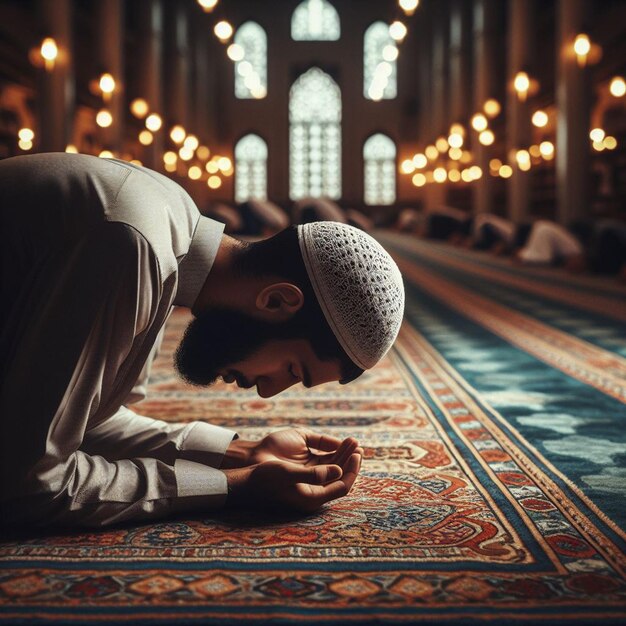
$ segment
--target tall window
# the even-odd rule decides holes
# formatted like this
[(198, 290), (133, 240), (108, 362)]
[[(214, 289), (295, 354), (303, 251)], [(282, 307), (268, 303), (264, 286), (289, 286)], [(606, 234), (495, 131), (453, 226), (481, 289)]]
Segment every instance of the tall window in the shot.
[(318, 68), (312, 68), (298, 78), (294, 83), (290, 91), (289, 111), (290, 117), (290, 196), (293, 200), (309, 196), (317, 197), (326, 196), (337, 200), (341, 195), (341, 140), (340, 133), (341, 111), (341, 93), (339, 87), (331, 77)]
[(234, 43), (242, 47), (234, 64), (235, 78), (235, 96), (240, 99), (263, 98), (267, 95), (267, 37), (265, 31), (259, 24), (250, 21), (241, 25), (237, 30), (234, 37)]
[(390, 35), (388, 24), (379, 21), (372, 24), (366, 31), (364, 37), (364, 96), (370, 100), (392, 99), (396, 97), (397, 91), (397, 74), (396, 61), (398, 54), (398, 49), (395, 42)]
[(339, 16), (335, 8), (326, 0), (304, 0), (293, 12), (291, 24), (291, 33), (292, 39), (302, 41), (307, 40), (311, 41), (336, 40), (340, 39), (340, 23)]
[(396, 169), (395, 165), (396, 153), (395, 143), (386, 135), (379, 133), (371, 136), (365, 141), (363, 150), (364, 162), (364, 200), (367, 205), (392, 205), (396, 198)]
[(248, 134), (240, 139), (235, 146), (235, 202), (242, 202), (252, 199), (266, 200), (267, 196), (267, 167), (268, 151), (266, 142), (256, 134)]

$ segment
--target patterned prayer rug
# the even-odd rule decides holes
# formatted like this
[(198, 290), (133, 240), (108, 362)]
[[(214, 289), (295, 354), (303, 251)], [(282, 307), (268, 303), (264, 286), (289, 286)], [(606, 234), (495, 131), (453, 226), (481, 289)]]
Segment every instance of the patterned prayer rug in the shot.
[(626, 383), (625, 290), (612, 283), (587, 279), (565, 282), (564, 275), (540, 270), (526, 271), (489, 257), (386, 233), (380, 237), (400, 262), (407, 288), (407, 318), (396, 347), (380, 365), (349, 386), (329, 385), (309, 390), (294, 388), (270, 400), (219, 383), (209, 390), (188, 388), (174, 377), (170, 359), (189, 314), (177, 310), (169, 321), (163, 352), (155, 363), (149, 399), (136, 407), (140, 413), (167, 420), (203, 420), (235, 428), (244, 437), (258, 437), (280, 427), (303, 425), (341, 437), (353, 434), (366, 446), (366, 461), (352, 494), (311, 516), (295, 516), (224, 512), (93, 532), (74, 532), (7, 538), (0, 545), (0, 624), (92, 624), (443, 623), (619, 624), (626, 620), (626, 568), (623, 501), (626, 494)]

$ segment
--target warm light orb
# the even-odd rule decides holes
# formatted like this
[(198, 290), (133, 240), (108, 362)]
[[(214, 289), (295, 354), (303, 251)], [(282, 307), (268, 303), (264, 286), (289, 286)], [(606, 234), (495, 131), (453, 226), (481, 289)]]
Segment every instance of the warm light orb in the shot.
[(200, 167), (196, 165), (195, 165), (191, 167), (190, 166), (188, 173), (188, 177), (193, 180), (197, 180), (201, 178), (202, 174), (202, 171)]
[(227, 53), (228, 57), (233, 61), (237, 62), (243, 60), (245, 53), (244, 49), (241, 45), (236, 43), (233, 43), (228, 46)]
[(135, 98), (131, 103), (130, 108), (131, 112), (135, 117), (139, 119), (143, 119), (147, 115), (149, 110), (149, 106), (145, 99), (139, 98)]
[(396, 41), (402, 41), (407, 33), (407, 28), (403, 22), (396, 20), (390, 25), (389, 30), (389, 35)]
[(472, 127), (478, 132), (481, 132), (487, 129), (488, 123), (487, 118), (481, 113), (477, 113), (472, 117), (471, 122)]
[(539, 158), (541, 155), (541, 153), (539, 145), (534, 144), (529, 147), (529, 152), (532, 158)]
[(205, 168), (208, 174), (215, 174), (219, 171), (219, 167), (215, 161), (211, 160), (206, 164)]
[(419, 169), (423, 169), (427, 165), (428, 161), (427, 157), (422, 153), (418, 153), (413, 156), (413, 157), (412, 161), (415, 166), (415, 168)]
[(453, 160), (459, 160), (462, 158), (463, 154), (463, 150), (460, 148), (456, 147), (452, 147), (448, 152), (448, 156)]
[(204, 160), (208, 159), (210, 155), (210, 150), (207, 146), (203, 145), (201, 145), (197, 148), (196, 153), (196, 155), (199, 159)]
[(199, 144), (199, 140), (198, 139), (195, 135), (191, 134), (186, 137), (185, 138), (183, 144), (185, 147), (190, 149), (194, 151), (198, 148)]
[(523, 149), (516, 151), (515, 157), (518, 164), (523, 163), (529, 163), (530, 161), (530, 154), (527, 150)]
[(448, 143), (451, 148), (461, 148), (464, 141), (463, 137), (460, 133), (454, 132), (448, 136)]
[(68, 144), (65, 149), (66, 154), (67, 153), (71, 153), (75, 154), (78, 153), (78, 150), (76, 146), (72, 144)]
[(547, 160), (551, 160), (554, 156), (555, 148), (553, 143), (549, 141), (544, 141), (539, 145), (539, 149), (542, 156)]
[(619, 76), (615, 76), (611, 81), (609, 89), (611, 94), (615, 97), (623, 97), (626, 93), (626, 83), (623, 77)]
[(437, 167), (433, 172), (433, 178), (435, 182), (440, 183), (444, 183), (447, 178), (447, 173), (444, 167)]
[(409, 16), (413, 14), (417, 8), (419, 4), (419, 0), (399, 0), (398, 4), (403, 11)]
[(504, 164), (499, 169), (499, 175), (504, 178), (509, 178), (512, 176), (513, 172), (512, 168), (508, 165)]
[(599, 128), (595, 128), (590, 131), (589, 136), (592, 141), (598, 142), (602, 142), (605, 136), (605, 132), (603, 129)]
[(483, 106), (484, 111), (489, 118), (493, 118), (500, 114), (501, 106), (499, 102), (495, 99), (491, 98), (491, 99), (486, 100)]
[(222, 20), (215, 25), (214, 30), (215, 35), (223, 42), (227, 41), (232, 36), (233, 32), (233, 27), (228, 21)]
[(615, 137), (613, 136), (606, 136), (603, 141), (604, 147), (609, 150), (614, 150), (617, 146), (617, 141)]
[(603, 151), (605, 150), (605, 146), (604, 141), (593, 141), (592, 145), (595, 150), (599, 152)]
[(443, 136), (436, 139), (435, 145), (438, 152), (443, 153), (447, 151), (449, 147), (448, 140)]
[(171, 173), (176, 172), (177, 168), (177, 167), (176, 163), (166, 163), (165, 162), (164, 167), (166, 171)]
[(176, 153), (172, 151), (168, 151), (164, 153), (163, 158), (165, 164), (172, 165), (176, 164), (178, 157)]
[(437, 148), (433, 145), (430, 145), (426, 147), (425, 152), (426, 157), (430, 160), (434, 160), (438, 158), (439, 154), (439, 152)]
[(248, 61), (243, 61), (237, 64), (237, 71), (241, 76), (246, 77), (253, 72), (253, 68), (252, 64)]
[(392, 44), (388, 44), (383, 48), (382, 55), (384, 61), (388, 62), (392, 62), (396, 60), (399, 56), (399, 52), (398, 47)]
[(112, 158), (114, 157), (113, 153), (109, 150), (105, 150), (107, 149), (103, 150), (97, 155), (101, 158)]
[(139, 134), (138, 138), (140, 143), (145, 146), (152, 144), (154, 138), (152, 134), (149, 130), (143, 129)]
[(409, 174), (413, 173), (415, 169), (415, 165), (412, 159), (406, 159), (404, 160), (403, 160), (400, 166), (400, 169), (403, 174)]
[(18, 136), (21, 141), (28, 142), (32, 142), (34, 138), (34, 132), (32, 129), (28, 128), (24, 127), (26, 128), (21, 128), (18, 132)]
[(208, 187), (212, 189), (217, 189), (221, 186), (222, 182), (219, 176), (213, 175), (208, 177), (207, 183)]
[(160, 116), (155, 113), (151, 113), (146, 119), (145, 124), (147, 129), (153, 132), (158, 131), (162, 126), (162, 120)]
[(495, 138), (494, 134), (491, 130), (487, 130), (482, 131), (479, 135), (479, 141), (482, 145), (487, 146), (494, 144)]
[(489, 164), (490, 170), (499, 170), (499, 169), (502, 165), (502, 161), (498, 158), (494, 158), (490, 160)]
[(412, 184), (417, 187), (421, 187), (425, 185), (426, 183), (426, 177), (425, 175), (421, 173), (416, 173), (412, 178)]
[(21, 140), (21, 138), (18, 142), (18, 146), (21, 150), (26, 151), (27, 151), (31, 150), (33, 146), (33, 142), (29, 140)]
[(170, 132), (170, 137), (175, 144), (181, 144), (185, 138), (186, 132), (183, 126), (179, 125), (175, 125)]
[(217, 4), (219, 0), (197, 0), (198, 3), (201, 8), (206, 12), (210, 12), (214, 9)]
[(459, 182), (461, 179), (461, 172), (457, 169), (451, 169), (448, 173), (448, 179), (452, 182)]
[(478, 165), (474, 165), (469, 168), (469, 171), (472, 178), (472, 180), (477, 180), (481, 178), (482, 176), (482, 170)]
[(542, 110), (538, 110), (534, 112), (532, 118), (532, 122), (534, 126), (538, 128), (542, 128), (546, 126), (548, 122), (548, 116), (546, 112)]
[(48, 71), (54, 68), (54, 63), (58, 56), (58, 48), (55, 40), (50, 37), (46, 37), (42, 42), (40, 49), (40, 53), (45, 62), (45, 66)]
[(112, 94), (116, 87), (116, 82), (113, 76), (109, 73), (105, 73), (100, 76), (99, 82), (99, 87), (103, 94)]
[(591, 44), (588, 35), (584, 34), (579, 34), (576, 38), (574, 42), (574, 51), (577, 56), (584, 56), (588, 55), (591, 49)]
[(232, 167), (232, 163), (230, 159), (227, 157), (222, 156), (224, 157), (220, 157), (217, 161), (218, 168), (223, 171), (230, 169)]
[(183, 161), (188, 161), (192, 159), (194, 155), (194, 151), (190, 148), (184, 146), (180, 148), (178, 153), (180, 157)]
[(101, 109), (96, 116), (96, 122), (99, 126), (103, 128), (107, 128), (111, 126), (113, 122), (113, 117), (111, 113), (106, 109)]
[(526, 99), (530, 85), (530, 78), (526, 72), (521, 71), (516, 74), (513, 83), (514, 88), (518, 95), (518, 97), (522, 102)]

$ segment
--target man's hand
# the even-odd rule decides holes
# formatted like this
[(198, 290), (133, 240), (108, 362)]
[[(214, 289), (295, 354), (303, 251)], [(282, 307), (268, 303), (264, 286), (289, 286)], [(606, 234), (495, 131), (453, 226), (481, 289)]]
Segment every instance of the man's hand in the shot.
[(350, 437), (343, 440), (327, 435), (319, 435), (307, 429), (286, 429), (268, 435), (258, 442), (239, 439), (234, 440), (226, 452), (222, 466), (223, 470), (247, 466), (270, 461), (282, 461), (307, 466), (312, 466), (322, 464), (333, 464), (343, 467), (352, 454), (356, 453), (362, 456), (363, 452), (355, 439)]
[(343, 468), (335, 464), (317, 464), (307, 465), (283, 461), (270, 460), (246, 467), (234, 469), (225, 470), (228, 482), (229, 492), (228, 503), (241, 506), (260, 506), (285, 505), (290, 508), (306, 512), (313, 511), (330, 501), (347, 495), (354, 484), (360, 468), (361, 454), (353, 452), (346, 461)]

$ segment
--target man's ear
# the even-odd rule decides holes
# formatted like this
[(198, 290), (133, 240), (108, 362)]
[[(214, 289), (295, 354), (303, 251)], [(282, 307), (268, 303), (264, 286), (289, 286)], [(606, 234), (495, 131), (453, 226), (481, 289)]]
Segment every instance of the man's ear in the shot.
[(292, 317), (302, 306), (304, 302), (304, 296), (300, 288), (293, 284), (286, 282), (270, 284), (265, 287), (258, 293), (255, 303), (257, 309), (265, 314), (264, 317), (276, 321), (285, 321)]

